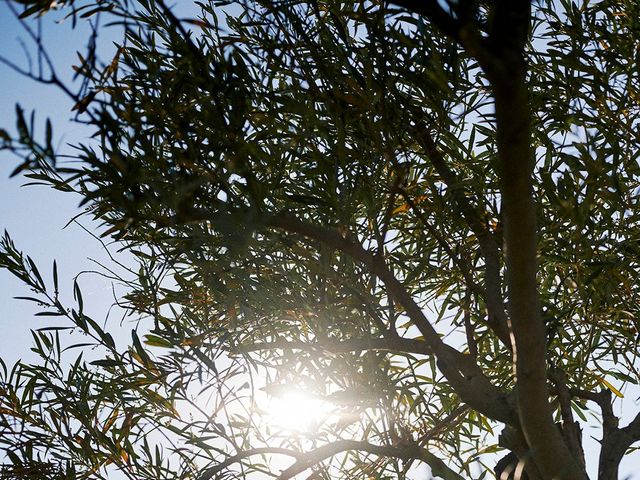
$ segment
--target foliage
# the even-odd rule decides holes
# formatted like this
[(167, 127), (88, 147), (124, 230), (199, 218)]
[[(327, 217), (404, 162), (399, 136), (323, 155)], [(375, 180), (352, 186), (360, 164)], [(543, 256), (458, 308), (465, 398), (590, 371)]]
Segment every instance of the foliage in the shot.
[[(75, 307), (61, 304), (55, 263), (51, 281), (45, 281), (34, 262), (3, 237), (0, 263), (26, 283), (50, 324), (32, 335), (41, 363), (3, 368), (0, 386), (0, 442), (9, 462), (8, 473), (18, 478), (104, 478), (116, 469), (131, 478), (229, 478), (268, 474), (285, 479), (310, 469), (312, 478), (400, 478), (416, 476), (421, 462), (445, 480), (504, 472), (524, 461), (527, 478), (586, 478), (579, 427), (574, 418), (599, 409), (603, 435), (599, 478), (616, 478), (619, 460), (640, 436), (640, 419), (620, 429), (611, 404), (626, 384), (637, 384), (638, 294), (638, 130), (640, 5), (632, 1), (540, 2), (522, 19), (520, 2), (447, 2), (448, 10), (434, 2), (195, 2), (193, 18), (178, 19), (160, 0), (110, 1), (66, 5), (72, 21), (86, 21), (105, 11), (123, 33), (114, 58), (100, 63), (93, 43), (76, 68), (79, 89), (61, 84), (50, 63), (51, 75), (30, 73), (37, 80), (56, 84), (74, 99), (77, 119), (95, 129), (94, 139), (77, 146), (74, 163), (60, 161), (53, 148), (50, 123), (42, 143), (19, 108), (16, 139), (3, 132), (2, 145), (24, 158), (16, 172), (61, 190), (80, 192), (90, 214), (139, 264), (120, 303), (135, 326), (129, 342), (119, 340), (84, 312), (81, 289), (74, 283)], [(298, 390), (329, 408), (311, 430), (286, 428), (269, 422), (269, 397), (286, 396), (285, 389)], [(545, 396), (539, 410), (552, 426), (550, 407), (568, 454), (550, 468), (529, 425), (538, 412), (521, 397), (529, 387)], [(537, 277), (537, 299), (522, 312), (519, 254), (528, 248), (514, 238), (534, 239), (515, 211), (530, 198), (538, 221), (536, 250), (525, 260)], [(44, 13), (53, 2), (25, 2), (25, 16)], [(520, 62), (510, 63), (522, 32), (531, 23)], [(79, 344), (64, 345), (59, 334), (65, 328), (83, 335)], [(541, 384), (530, 383), (525, 373), (537, 367), (546, 372)], [(508, 455), (498, 462), (491, 454), (503, 448)], [(533, 188), (521, 187), (520, 178), (528, 178)], [(514, 374), (514, 350), (520, 354)]]

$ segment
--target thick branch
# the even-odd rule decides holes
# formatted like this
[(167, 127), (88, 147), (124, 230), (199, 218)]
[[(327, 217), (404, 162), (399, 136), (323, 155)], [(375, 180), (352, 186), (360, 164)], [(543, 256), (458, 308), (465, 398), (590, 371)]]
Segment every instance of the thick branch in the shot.
[(611, 392), (607, 390), (600, 393), (600, 402), (598, 402), (602, 409), (603, 417), (603, 437), (601, 443), (601, 449), (599, 463), (598, 480), (616, 480), (618, 476), (619, 465), (627, 450), (634, 443), (640, 441), (640, 413), (625, 427), (618, 428), (618, 419), (613, 413), (611, 397)]
[(621, 429), (621, 430), (626, 437), (629, 442), (629, 447), (633, 443), (640, 441), (640, 412), (631, 423)]
[(562, 421), (562, 434), (569, 449), (571, 450), (574, 457), (580, 464), (584, 470), (585, 464), (584, 451), (582, 447), (582, 432), (579, 423), (574, 420), (571, 405), (571, 393), (567, 386), (567, 380), (566, 373), (560, 368), (554, 368), (549, 370), (549, 376), (556, 386)]
[(503, 67), (500, 74), (488, 70), (487, 75), (491, 81), (495, 100), (499, 173), (501, 186), (511, 329), (513, 335), (516, 372), (518, 408), (521, 426), (535, 462), (544, 478), (569, 480), (586, 478), (586, 474), (578, 465), (553, 421), (547, 384), (546, 359), (546, 337), (540, 310), (537, 286), (537, 239), (535, 205), (533, 194), (533, 177), (534, 157), (531, 145), (531, 112), (526, 76), (526, 67), (523, 53), (530, 21), (530, 1), (499, 0), (495, 6), (492, 44)]
[[(569, 388), (569, 392), (571, 396), (594, 402), (600, 407), (602, 415), (602, 436), (598, 472), (598, 480), (618, 480), (618, 475), (619, 465), (629, 445), (629, 438), (618, 428), (619, 420), (614, 414), (613, 409), (611, 392), (607, 390), (596, 392), (574, 388)], [(635, 422), (640, 423), (637, 417), (634, 421), (625, 428), (629, 428)], [(640, 435), (635, 439), (640, 440)]]
[(530, 450), (522, 433), (519, 429), (514, 428), (507, 426), (501, 433), (499, 437), (499, 445), (509, 450), (508, 454), (497, 462), (495, 469), (496, 477), (502, 480), (543, 480), (531, 456)]
[(279, 480), (287, 480), (302, 472), (335, 455), (347, 451), (361, 451), (384, 457), (392, 457), (407, 460), (420, 460), (430, 466), (433, 476), (437, 476), (447, 480), (463, 480), (463, 478), (448, 467), (442, 460), (416, 444), (397, 446), (383, 446), (371, 444), (367, 442), (351, 440), (341, 440), (321, 447), (305, 454), (297, 461), (280, 475)]

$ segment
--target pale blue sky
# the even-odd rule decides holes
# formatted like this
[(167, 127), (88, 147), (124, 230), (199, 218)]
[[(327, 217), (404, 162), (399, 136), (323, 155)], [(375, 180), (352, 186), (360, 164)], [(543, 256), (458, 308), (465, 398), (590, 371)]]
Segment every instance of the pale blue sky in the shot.
[[(50, 284), (53, 260), (57, 262), (63, 303), (73, 306), (72, 283), (78, 272), (97, 269), (94, 260), (109, 265), (109, 260), (100, 243), (74, 223), (64, 228), (70, 219), (80, 212), (78, 205), (81, 198), (73, 194), (59, 192), (43, 186), (22, 186), (27, 181), (21, 177), (8, 178), (11, 172), (19, 162), (18, 158), (6, 152), (0, 152), (0, 233), (6, 229), (18, 247), (34, 259), (46, 281)], [(17, 73), (7, 66), (0, 63), (0, 127), (13, 133), (15, 124), (15, 104), (19, 103), (28, 117), (32, 110), (36, 110), (36, 126), (42, 138), (46, 119), (50, 118), (53, 124), (54, 140), (58, 153), (69, 152), (68, 144), (88, 141), (92, 130), (73, 121), (73, 102), (55, 86), (40, 84)], [(37, 311), (31, 303), (12, 299), (16, 296), (29, 294), (28, 290), (7, 271), (0, 269), (0, 355), (7, 363), (30, 358), (31, 335), (29, 330), (44, 326), (46, 321), (32, 315)], [(78, 63), (77, 51), (84, 53), (90, 30), (85, 20), (80, 20), (74, 30), (70, 19), (64, 19), (67, 10), (48, 12), (41, 20), (31, 19), (25, 20), (35, 31), (40, 20), (45, 45), (56, 67), (56, 73), (67, 85), (72, 81), (74, 72), (71, 67)], [(10, 9), (6, 0), (0, 0), (0, 55), (26, 69), (29, 64), (23, 45), (29, 51), (33, 64), (37, 64), (33, 42)], [(80, 282), (88, 314), (98, 321), (104, 320), (114, 300), (111, 283), (97, 275), (81, 275)], [(119, 27), (100, 28), (98, 40), (99, 54), (104, 61), (110, 61), (115, 51), (113, 42), (121, 40)], [(174, 10), (183, 17), (195, 15), (193, 2), (179, 2)], [(87, 216), (79, 220), (87, 229), (97, 232), (99, 227)], [(125, 326), (126, 338), (132, 326)], [(117, 246), (110, 250), (114, 255)]]
[[(83, 232), (79, 226), (71, 225), (63, 230), (64, 225), (78, 212), (79, 198), (44, 187), (22, 187), (25, 178), (7, 178), (18, 162), (16, 157), (6, 152), (0, 152), (0, 229), (7, 230), (19, 248), (32, 256), (42, 271), (44, 278), (51, 281), (52, 261), (57, 260), (64, 297), (70, 300), (73, 277), (80, 271), (95, 268), (88, 258), (104, 259), (105, 255), (99, 243)], [(51, 86), (40, 85), (21, 76), (4, 65), (0, 65), (0, 127), (13, 132), (15, 121), (15, 105), (18, 101), (26, 112), (36, 109), (36, 125), (42, 130), (46, 118), (50, 117), (53, 123), (55, 140), (64, 150), (64, 143), (81, 140), (88, 132), (71, 121), (71, 101)], [(0, 354), (7, 361), (29, 358), (31, 340), (30, 329), (44, 326), (45, 320), (33, 317), (34, 309), (29, 303), (12, 299), (17, 295), (29, 295), (28, 289), (6, 271), (0, 270)], [(69, 21), (58, 25), (46, 18), (42, 23), (47, 46), (60, 68), (59, 75), (70, 80), (72, 72), (69, 67), (77, 60), (76, 53), (86, 42), (87, 29), (72, 30)], [(30, 48), (32, 44), (5, 2), (0, 2), (0, 31), (2, 35), (0, 54), (23, 66), (27, 66), (21, 41)], [(81, 278), (84, 293), (92, 310), (106, 312), (111, 301), (108, 283), (96, 276), (85, 275)], [(81, 222), (90, 227), (89, 218)], [(96, 314), (96, 319), (104, 318), (104, 314)], [(31, 25), (36, 25), (35, 20), (30, 20)]]

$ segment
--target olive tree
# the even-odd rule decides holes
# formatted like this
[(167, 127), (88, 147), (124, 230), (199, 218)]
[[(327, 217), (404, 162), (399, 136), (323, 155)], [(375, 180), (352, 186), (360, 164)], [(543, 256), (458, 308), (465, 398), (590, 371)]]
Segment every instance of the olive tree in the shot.
[[(20, 108), (15, 137), (3, 130), (2, 145), (22, 158), (16, 172), (51, 187), (81, 194), (84, 212), (101, 223), (101, 234), (135, 257), (136, 266), (112, 278), (128, 287), (118, 302), (133, 330), (125, 340), (86, 314), (79, 283), (73, 285), (76, 305), (62, 304), (56, 265), (50, 279), (4, 235), (0, 264), (25, 282), (49, 323), (33, 337), (42, 362), (3, 368), (0, 393), (0, 442), (9, 462), (4, 471), (17, 478), (104, 478), (117, 470), (129, 478), (282, 478), (400, 478), (421, 476), (420, 464), (446, 480), (493, 475), (502, 479), (587, 479), (582, 430), (576, 417), (597, 419), (600, 443), (597, 479), (617, 479), (619, 463), (640, 439), (640, 415), (622, 427), (613, 411), (625, 385), (637, 383), (640, 209), (638, 204), (640, 3), (629, 0), (582, 1), (464, 0), (194, 2), (192, 17), (180, 17), (162, 0), (104, 0), (94, 2), (61, 2), (69, 22), (94, 22), (93, 37), (75, 69), (80, 82), (63, 84), (41, 38), (34, 34), (42, 69), (24, 74), (63, 90), (73, 101), (76, 120), (92, 127), (94, 138), (76, 146), (71, 160), (55, 151), (49, 122), (43, 140)], [(311, 429), (271, 422), (273, 400), (293, 392), (315, 402)], [(99, 17), (122, 35), (113, 58), (99, 59)], [(55, 1), (22, 1), (25, 19), (51, 10)]]

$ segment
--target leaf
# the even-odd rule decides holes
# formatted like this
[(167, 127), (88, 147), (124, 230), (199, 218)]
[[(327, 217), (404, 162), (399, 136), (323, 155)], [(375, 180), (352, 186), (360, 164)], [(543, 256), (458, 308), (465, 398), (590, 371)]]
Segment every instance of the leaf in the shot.
[(13, 410), (8, 409), (3, 407), (0, 407), (0, 415), (8, 415), (17, 418), (22, 418), (22, 416), (17, 412)]
[(94, 99), (98, 92), (96, 90), (89, 92), (86, 96), (81, 99), (72, 107), (72, 111), (76, 111), (79, 113), (84, 113), (87, 109), (92, 100)]
[[(396, 208), (392, 211), (392, 215), (403, 213), (407, 211), (411, 208), (409, 203), (406, 203)], [(412, 200), (415, 205), (421, 204), (420, 203), (429, 197), (425, 195), (421, 195)]]
[(108, 431), (118, 418), (120, 412), (118, 408), (114, 408), (114, 409), (111, 414), (105, 422), (102, 428), (102, 432), (104, 433)]
[(45, 311), (41, 312), (38, 312), (33, 315), (37, 316), (64, 316), (64, 313), (63, 313), (56, 311)]
[(30, 137), (29, 131), (24, 116), (24, 111), (20, 105), (16, 104), (15, 110), (17, 119), (16, 120), (16, 126), (21, 142), (26, 143)]
[(197, 26), (204, 29), (212, 29), (216, 27), (206, 20), (204, 20), (193, 18), (186, 18), (188, 19), (183, 19), (183, 22)]
[(166, 339), (156, 335), (150, 334), (145, 334), (144, 337), (144, 343), (151, 346), (166, 348), (173, 348), (174, 345)]
[(46, 287), (42, 277), (35, 263), (31, 258), (27, 256), (26, 258), (31, 270), (31, 272), (35, 277), (37, 284), (37, 285), (43, 292), (46, 288)]
[(37, 12), (44, 11), (42, 12), (49, 10), (51, 6), (55, 2), (52, 0), (44, 3), (49, 5), (44, 5), (40, 2), (39, 2), (25, 9), (18, 17), (20, 19), (24, 19), (32, 15)]
[(51, 122), (49, 118), (46, 119), (45, 130), (45, 143), (47, 151), (47, 154), (52, 156), (53, 154), (53, 148), (52, 141), (53, 135), (52, 130), (52, 126)]
[(89, 363), (93, 365), (110, 368), (111, 367), (122, 366), (123, 362), (113, 359), (103, 359), (99, 360), (96, 360)]
[(596, 379), (612, 392), (618, 397), (620, 398), (624, 398), (624, 395), (616, 388), (602, 376), (596, 376)]
[(54, 259), (53, 266), (53, 274), (54, 290), (57, 297), (59, 289), (58, 277), (58, 273), (57, 264), (55, 260)]
[(463, 480), (463, 477), (457, 474), (457, 473), (447, 466), (447, 464), (437, 457), (437, 456), (426, 450), (421, 451), (421, 460), (428, 464), (431, 469), (432, 476), (437, 476), (442, 478), (445, 480)]
[(108, 12), (112, 11), (115, 7), (115, 5), (111, 4), (109, 4), (105, 6), (99, 6), (82, 13), (79, 18), (88, 18), (100, 12)]
[(77, 302), (78, 306), (78, 311), (80, 315), (82, 315), (83, 309), (84, 304), (81, 290), (77, 281), (78, 280), (74, 280), (73, 290), (74, 292), (74, 298)]
[(137, 355), (141, 362), (146, 368), (153, 369), (154, 367), (153, 362), (144, 349), (135, 330), (131, 331), (132, 340), (134, 351)]
[(588, 420), (584, 413), (582, 408), (576, 402), (572, 401), (571, 403), (571, 407), (574, 412), (579, 416), (582, 421), (587, 422)]

